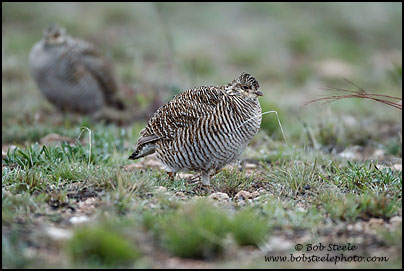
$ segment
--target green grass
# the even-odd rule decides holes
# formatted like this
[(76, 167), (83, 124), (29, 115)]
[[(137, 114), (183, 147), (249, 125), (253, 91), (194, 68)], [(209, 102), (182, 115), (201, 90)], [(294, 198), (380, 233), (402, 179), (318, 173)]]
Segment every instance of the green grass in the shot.
[[(288, 255), (296, 243), (354, 243), (360, 247), (359, 256), (388, 254), (391, 260), (385, 264), (372, 263), (371, 267), (402, 267), (402, 238), (401, 223), (389, 223), (402, 217), (402, 147), (402, 120), (401, 111), (373, 101), (348, 99), (325, 105), (317, 103), (302, 107), (305, 102), (328, 94), (325, 87), (349, 88), (344, 77), (373, 93), (396, 96), (402, 96), (402, 3), (211, 3), (207, 4), (187, 3), (156, 4), (150, 3), (89, 4), (85, 3), (3, 3), (2, 128), (2, 268), (156, 268), (167, 267), (252, 268), (330, 268), (328, 263), (268, 263), (263, 260), (264, 253)], [(147, 160), (132, 161), (128, 160), (147, 118), (125, 125), (95, 121), (90, 118), (60, 113), (41, 96), (28, 71), (29, 48), (41, 37), (43, 27), (54, 22), (61, 24), (74, 36), (93, 42), (113, 65), (127, 105), (134, 112), (145, 109), (159, 96), (163, 103), (187, 88), (203, 85), (225, 84), (242, 72), (249, 72), (257, 78), (264, 95), (260, 100), (263, 111), (277, 110), (288, 144), (284, 140), (275, 114), (264, 114), (260, 130), (240, 157), (243, 163), (223, 170), (211, 179), (212, 188), (206, 189), (185, 178), (176, 177), (172, 182), (161, 168), (146, 166), (129, 170), (125, 168), (134, 162), (146, 165)], [(50, 226), (72, 233), (71, 237), (59, 239), (48, 232)], [(68, 142), (50, 142), (43, 139), (52, 132), (68, 138)], [(368, 268), (369, 263), (341, 263), (340, 268)], [(215, 201), (207, 198), (215, 192), (227, 193), (229, 199)], [(256, 193), (253, 198), (241, 200), (234, 197), (241, 191)], [(87, 220), (81, 224), (71, 222), (83, 217)], [(293, 243), (290, 249), (282, 250), (282, 245)], [(374, 230), (373, 221), (383, 221)], [(255, 168), (246, 168), (245, 164), (253, 164)]]
[[(66, 218), (63, 214), (64, 210), (80, 208), (81, 201), (95, 197), (101, 201), (92, 216), (98, 217), (102, 213), (118, 221), (131, 216), (145, 227), (135, 227), (128, 235), (143, 231), (148, 233), (153, 245), (168, 254), (186, 258), (196, 258), (214, 260), (225, 256), (228, 248), (224, 245), (230, 237), (240, 247), (247, 245), (260, 246), (278, 231), (286, 230), (313, 234), (313, 238), (325, 228), (331, 228), (333, 224), (367, 221), (371, 218), (381, 218), (387, 221), (392, 217), (401, 215), (401, 172), (386, 168), (378, 170), (373, 163), (352, 163), (341, 160), (329, 161), (329, 154), (323, 155), (319, 153), (305, 156), (298, 151), (290, 153), (291, 159), (272, 164), (262, 161), (254, 175), (248, 175), (245, 170), (225, 170), (212, 179), (212, 191), (198, 192), (197, 186), (178, 178), (172, 183), (163, 172), (156, 170), (125, 171), (116, 164), (122, 160), (115, 158), (111, 160), (96, 159), (90, 164), (84, 151), (62, 151), (65, 142), (58, 145), (42, 147), (36, 144), (15, 149), (4, 158), (2, 211), (3, 225), (12, 225), (16, 223), (32, 223), (40, 217), (58, 224), (66, 223)], [(95, 245), (95, 260), (86, 256), (90, 252), (78, 250), (71, 259), (80, 259), (81, 266), (117, 266), (103, 258), (103, 245), (91, 240), (87, 243)], [(207, 200), (183, 200), (176, 195), (179, 191), (191, 197), (204, 197), (216, 191), (227, 193), (231, 199), (230, 203), (217, 205)], [(266, 189), (258, 198), (246, 201), (245, 206), (238, 206), (237, 201), (232, 199), (240, 190), (253, 191), (259, 189)], [(30, 258), (19, 263), (25, 266), (35, 265)], [(156, 192), (156, 187), (166, 187), (166, 192)], [(11, 267), (18, 264), (9, 260)], [(137, 261), (131, 259), (129, 266)], [(48, 213), (49, 208), (53, 210), (53, 214)], [(293, 159), (306, 159), (299, 162)], [(314, 155), (315, 162), (310, 163)]]
[(174, 213), (163, 218), (163, 223), (161, 221), (163, 245), (169, 252), (180, 257), (193, 258), (202, 258), (209, 259), (217, 257), (223, 249), (223, 240), (228, 230), (228, 218), (223, 210), (214, 207), (208, 201), (201, 200), (185, 205)]
[(230, 196), (234, 196), (241, 190), (248, 190), (253, 182), (254, 176), (247, 176), (242, 172), (238, 172), (234, 170), (230, 171), (231, 170), (222, 170), (212, 181), (212, 185), (216, 191), (222, 192), (227, 194)]
[(102, 267), (110, 267), (108, 268), (127, 266), (135, 261), (140, 255), (137, 248), (129, 241), (119, 234), (119, 232), (100, 226), (78, 229), (74, 234), (68, 245), (68, 250), (73, 262), (77, 265), (93, 267), (101, 266)]
[(258, 246), (264, 242), (270, 228), (267, 222), (261, 217), (251, 208), (246, 208), (239, 211), (232, 215), (226, 214), (222, 208), (214, 205), (208, 200), (199, 199), (193, 202), (186, 202), (177, 207), (174, 211), (156, 216), (156, 214), (149, 211), (145, 212), (142, 219), (143, 224), (154, 236), (160, 243), (162, 247), (166, 248), (172, 254), (180, 257), (191, 258), (213, 259), (219, 257), (225, 248), (224, 243), (225, 239), (230, 236), (235, 240), (238, 245), (243, 246), (251, 245)]
[(339, 194), (337, 195), (329, 193), (326, 193), (318, 198), (325, 211), (329, 216), (336, 221), (340, 220), (347, 221), (354, 221), (360, 219), (368, 220), (373, 217), (387, 219), (399, 214), (400, 207), (402, 203), (400, 198), (391, 198), (385, 193), (374, 193), (358, 195), (353, 194), (343, 195)]
[(307, 230), (311, 230), (315, 231), (323, 227), (326, 222), (325, 218), (318, 209), (313, 206), (306, 208), (295, 206), (300, 201), (288, 200), (288, 199), (281, 201), (276, 198), (272, 196), (265, 200), (261, 206), (264, 217), (267, 219), (270, 228), (277, 229), (281, 228), (282, 229)]
[(367, 192), (388, 192), (394, 196), (398, 196), (401, 190), (402, 182), (401, 173), (390, 168), (379, 169), (374, 162), (360, 163), (352, 163), (348, 161), (347, 166), (343, 167), (334, 166), (332, 169), (335, 173), (331, 178), (324, 178), (325, 181), (331, 182), (341, 188), (340, 189), (354, 193)]
[[(23, 251), (25, 246), (23, 241), (18, 237), (18, 231), (13, 230), (6, 235), (2, 235), (2, 262), (3, 266), (6, 266), (12, 268), (23, 268), (31, 263), (31, 260), (27, 257), (23, 255)], [(17, 254), (20, 257), (16, 257)]]
[(252, 209), (246, 209), (237, 213), (234, 217), (231, 222), (231, 231), (237, 244), (242, 245), (240, 246), (252, 245), (256, 246), (261, 244), (266, 241), (266, 237), (268, 232), (268, 223), (263, 219)]

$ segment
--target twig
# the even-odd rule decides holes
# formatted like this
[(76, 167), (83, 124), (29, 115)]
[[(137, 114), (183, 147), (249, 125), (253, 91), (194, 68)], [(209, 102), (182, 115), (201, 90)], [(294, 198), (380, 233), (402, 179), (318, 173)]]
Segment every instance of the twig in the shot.
[(311, 103), (319, 101), (325, 101), (325, 104), (333, 102), (339, 100), (349, 98), (353, 98), (368, 99), (383, 103), (398, 109), (402, 110), (402, 104), (395, 102), (389, 100), (393, 100), (402, 101), (402, 98), (388, 95), (378, 94), (367, 93), (363, 88), (361, 88), (349, 80), (345, 79), (345, 81), (359, 89), (356, 91), (344, 89), (328, 86), (329, 87), (324, 89), (339, 92), (344, 94), (342, 95), (336, 95), (328, 96), (308, 101), (303, 106), (303, 107)]

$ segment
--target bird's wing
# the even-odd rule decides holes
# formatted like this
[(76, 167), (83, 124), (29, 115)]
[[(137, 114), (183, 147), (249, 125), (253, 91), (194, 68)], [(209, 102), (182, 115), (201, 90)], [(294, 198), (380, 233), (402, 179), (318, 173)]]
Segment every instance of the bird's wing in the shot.
[(104, 102), (104, 95), (99, 90), (99, 85), (96, 79), (83, 64), (78, 61), (79, 57), (77, 53), (69, 44), (61, 48), (57, 48), (50, 51), (45, 50), (42, 44), (39, 44), (31, 54), (30, 59), (31, 72), (40, 89), (51, 102), (61, 109), (70, 109), (75, 111), (88, 112), (92, 112), (100, 108)]
[(150, 120), (145, 128), (140, 132), (141, 136), (138, 140), (137, 146), (160, 139), (171, 139), (179, 128), (188, 127), (194, 124), (199, 120), (213, 113), (218, 103), (223, 100), (224, 92), (217, 87), (199, 87), (199, 88), (187, 90), (177, 95), (169, 102), (158, 109)]
[(124, 109), (124, 105), (117, 95), (118, 91), (118, 87), (115, 78), (113, 68), (92, 44), (81, 40), (75, 40), (75, 44), (74, 49), (77, 53), (75, 54), (77, 58), (78, 63), (86, 68), (86, 69), (98, 83), (103, 94), (105, 98), (105, 102), (110, 105), (119, 109)]

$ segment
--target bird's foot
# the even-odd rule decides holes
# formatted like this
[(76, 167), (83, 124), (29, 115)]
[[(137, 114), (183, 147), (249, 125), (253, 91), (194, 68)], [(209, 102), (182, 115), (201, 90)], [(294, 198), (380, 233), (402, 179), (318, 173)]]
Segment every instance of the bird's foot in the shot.
[(197, 184), (196, 189), (197, 190), (198, 190), (205, 193), (208, 192), (212, 191), (212, 186), (209, 184), (205, 184), (201, 181), (197, 181), (196, 184)]
[(203, 173), (198, 175), (191, 177), (193, 178), (188, 179), (188, 183), (190, 184), (194, 184), (201, 188), (206, 189), (211, 188), (211, 185), (209, 179), (209, 175)]

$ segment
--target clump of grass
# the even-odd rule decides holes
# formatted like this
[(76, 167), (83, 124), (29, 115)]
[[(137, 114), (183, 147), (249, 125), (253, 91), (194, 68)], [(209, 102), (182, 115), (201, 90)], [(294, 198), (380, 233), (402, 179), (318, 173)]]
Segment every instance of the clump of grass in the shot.
[(368, 192), (388, 192), (393, 196), (401, 193), (402, 180), (400, 172), (387, 168), (381, 170), (373, 163), (368, 162), (364, 164), (356, 163), (352, 163), (348, 161), (347, 166), (339, 167), (334, 165), (332, 170), (336, 173), (332, 174), (331, 180), (327, 180), (338, 186), (343, 192), (359, 193)]
[(298, 161), (290, 162), (289, 165), (284, 165), (281, 167), (277, 167), (273, 168), (270, 172), (266, 173), (272, 183), (281, 188), (280, 195), (291, 196), (303, 195), (307, 192), (312, 192), (319, 189), (322, 184), (319, 180), (318, 175), (319, 169), (317, 169), (317, 161), (315, 158), (314, 163), (309, 163)]
[(223, 240), (229, 228), (229, 221), (226, 213), (222, 210), (213, 206), (209, 201), (201, 199), (193, 203), (183, 205), (175, 212), (164, 217), (161, 225), (163, 246), (171, 253), (179, 257), (192, 258), (203, 258), (205, 259), (214, 258), (220, 254), (223, 248)]
[[(88, 169), (84, 163), (65, 163), (63, 164), (55, 165), (51, 172), (49, 172), (49, 179), (56, 183), (61, 183), (61, 180), (72, 182), (76, 182), (87, 177), (91, 176), (95, 173), (93, 168)], [(93, 170), (92, 173), (88, 171)]]
[(89, 162), (94, 164), (101, 163), (106, 163), (109, 159), (109, 157), (104, 155), (100, 152), (92, 155), (79, 143), (72, 145), (66, 142), (61, 142), (60, 145), (54, 146), (41, 146), (37, 143), (30, 145), (28, 148), (24, 149), (17, 147), (11, 151), (9, 149), (6, 156), (3, 160), (4, 164), (8, 166), (13, 166), (17, 165), (23, 168), (30, 168), (38, 166), (48, 168), (52, 165), (68, 162)]
[(363, 194), (358, 198), (359, 204), (360, 216), (364, 219), (368, 219), (372, 217), (381, 218), (385, 219), (390, 218), (395, 215), (398, 215), (398, 211), (401, 205), (401, 200), (396, 198), (392, 198), (386, 193), (370, 193), (368, 194)]
[(303, 209), (296, 206), (296, 201), (292, 200), (285, 200), (281, 201), (275, 197), (270, 197), (262, 207), (263, 214), (265, 218), (269, 225), (270, 229), (282, 228), (295, 229), (312, 229), (319, 226), (322, 220), (322, 216), (321, 215), (316, 208), (311, 208)]
[(265, 220), (260, 217), (254, 210), (250, 209), (245, 209), (235, 214), (235, 215), (231, 222), (230, 230), (232, 233), (234, 238), (238, 244), (243, 246), (248, 245), (254, 245), (256, 246), (263, 242), (268, 232), (268, 226)]
[(319, 196), (319, 200), (323, 206), (326, 213), (333, 219), (347, 221), (354, 221), (357, 219), (362, 219), (367, 220), (373, 217), (386, 219), (398, 214), (398, 211), (401, 203), (400, 200), (391, 198), (385, 193), (371, 193), (358, 195), (356, 194), (339, 194), (327, 192)]
[(143, 211), (142, 219), (142, 223), (145, 228), (152, 233), (155, 237), (159, 238), (159, 235), (161, 231), (160, 227), (159, 229), (161, 219), (161, 215), (156, 214), (156, 211), (153, 212), (149, 210), (144, 212)]
[(41, 158), (42, 153), (43, 151), (43, 147), (41, 151), (41, 149), (38, 144), (38, 143), (32, 145), (25, 150), (21, 149), (17, 147), (12, 150), (8, 149), (6, 157), (5, 158), (4, 157), (2, 162), (7, 166), (13, 166), (18, 165), (23, 168), (30, 168), (40, 163), (42, 159)]
[(387, 140), (387, 141), (384, 145), (384, 149), (386, 150), (386, 154), (394, 155), (394, 156), (398, 157), (402, 157), (402, 142), (401, 138), (394, 138)]
[[(20, 236), (20, 232), (17, 230), (13, 230), (7, 235), (2, 235), (2, 268), (27, 268), (31, 262), (31, 260), (27, 258), (23, 252), (25, 247), (24, 246)], [(18, 257), (15, 256), (18, 255)]]
[(212, 178), (212, 182), (217, 191), (221, 192), (226, 193), (231, 197), (237, 194), (241, 190), (246, 190), (251, 187), (254, 182), (253, 178), (245, 176), (245, 173), (239, 171), (233, 170), (222, 170), (219, 174)]
[(8, 193), (3, 192), (2, 199), (2, 221), (3, 225), (11, 224), (17, 222), (22, 224), (27, 223), (32, 223), (32, 216), (38, 213), (44, 212), (45, 208), (45, 194), (43, 193), (38, 194), (35, 198), (29, 193), (23, 193), (15, 195)]
[(400, 247), (401, 249), (402, 245), (402, 223), (398, 224), (400, 225), (397, 225), (391, 229), (386, 228), (378, 229), (377, 231), (377, 235), (380, 236), (383, 241), (389, 245), (395, 245)]
[(42, 171), (36, 170), (22, 170), (18, 169), (12, 170), (5, 168), (3, 170), (3, 186), (8, 188), (8, 190), (14, 193), (21, 193), (25, 192), (34, 193), (43, 191), (45, 189), (48, 182)]
[[(183, 237), (184, 239), (192, 235), (192, 226), (194, 229), (194, 234), (199, 235), (198, 237), (192, 237), (192, 240), (185, 241), (186, 244), (193, 248), (193, 256), (184, 256), (197, 258), (204, 257), (209, 257), (215, 253), (220, 253), (221, 239), (226, 233), (230, 233), (238, 244), (242, 246), (251, 245), (258, 246), (266, 237), (269, 229), (268, 224), (265, 219), (259, 216), (253, 209), (249, 208), (239, 211), (231, 219), (224, 215), (224, 210), (217, 209), (205, 200), (194, 204), (198, 205), (207, 203), (207, 206), (200, 207), (192, 206), (193, 211), (197, 211), (201, 213), (193, 215), (190, 221), (191, 225), (185, 227), (187, 218), (186, 212), (182, 206), (175, 214), (168, 215), (172, 217), (163, 217), (162, 214), (156, 214), (156, 211), (147, 211), (143, 213), (142, 219), (142, 223), (146, 229), (150, 231), (157, 240), (164, 240), (166, 231), (170, 224), (166, 224), (180, 218), (178, 223), (170, 227), (177, 225), (181, 226), (180, 233), (185, 233)], [(199, 208), (206, 209), (211, 208), (215, 209), (210, 212), (210, 216), (214, 213), (219, 214), (216, 218), (201, 217), (209, 213), (205, 211), (201, 212), (197, 210)], [(174, 238), (170, 239), (173, 246), (179, 246), (182, 242), (175, 233)], [(213, 247), (217, 247), (206, 253), (202, 251), (197, 251), (197, 247), (202, 246), (206, 248)], [(207, 225), (213, 220), (212, 226)], [(223, 222), (222, 226), (219, 222)], [(170, 235), (173, 234), (170, 230)], [(175, 250), (180, 252), (180, 249)]]
[(95, 227), (83, 228), (76, 231), (73, 236), (68, 245), (68, 249), (72, 260), (75, 264), (79, 263), (85, 266), (96, 267), (94, 266), (119, 267), (127, 266), (137, 260), (140, 256), (138, 249), (129, 241), (123, 236), (114, 231), (113, 230), (103, 226), (97, 226)]
[(359, 214), (358, 210), (359, 204), (355, 199), (354, 195), (350, 194), (346, 196), (339, 194), (328, 192), (318, 196), (319, 203), (323, 205), (325, 211), (329, 216), (330, 218), (339, 220), (348, 221), (353, 221), (357, 218)]

